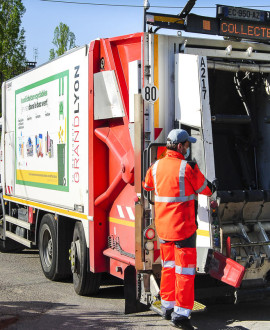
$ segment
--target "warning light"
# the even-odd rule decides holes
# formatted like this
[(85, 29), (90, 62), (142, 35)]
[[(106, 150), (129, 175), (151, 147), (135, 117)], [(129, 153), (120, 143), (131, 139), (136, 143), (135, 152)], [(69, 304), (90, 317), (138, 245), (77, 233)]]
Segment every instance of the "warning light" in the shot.
[(150, 240), (154, 238), (155, 236), (155, 232), (153, 228), (149, 228), (145, 230), (144, 235), (146, 239), (150, 239)]
[(218, 206), (218, 204), (216, 200), (212, 200), (214, 201), (211, 201), (210, 206), (212, 209), (216, 209)]

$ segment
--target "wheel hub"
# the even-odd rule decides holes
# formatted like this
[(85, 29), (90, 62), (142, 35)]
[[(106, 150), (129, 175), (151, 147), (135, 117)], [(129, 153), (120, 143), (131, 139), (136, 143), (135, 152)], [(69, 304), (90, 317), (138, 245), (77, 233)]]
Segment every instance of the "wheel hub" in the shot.
[(53, 247), (52, 240), (51, 238), (48, 242), (48, 255), (51, 259), (52, 258), (53, 252)]
[(71, 247), (69, 251), (69, 259), (71, 263), (71, 267), (72, 273), (79, 273), (78, 268), (78, 263), (80, 259), (80, 247), (79, 240), (74, 241), (71, 243)]
[(43, 247), (43, 258), (45, 263), (47, 267), (51, 267), (53, 258), (53, 240), (51, 234), (49, 230), (45, 230), (44, 232), (42, 245)]

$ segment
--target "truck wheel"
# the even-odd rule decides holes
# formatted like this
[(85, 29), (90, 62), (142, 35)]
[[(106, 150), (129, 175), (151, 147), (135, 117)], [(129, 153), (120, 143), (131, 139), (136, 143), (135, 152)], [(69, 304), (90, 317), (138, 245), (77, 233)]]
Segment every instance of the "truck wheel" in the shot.
[(47, 214), (43, 216), (41, 221), (39, 233), (39, 252), (40, 260), (43, 272), (46, 277), (51, 280), (57, 280), (58, 278), (56, 270), (57, 260), (57, 243), (56, 226), (54, 218), (52, 214)]
[(76, 222), (74, 229), (73, 237), (73, 241), (71, 244), (71, 251), (70, 253), (71, 265), (73, 276), (73, 281), (75, 292), (79, 295), (94, 295), (98, 293), (100, 284), (101, 273), (93, 273), (87, 271), (87, 256), (88, 258), (87, 247), (84, 232), (83, 226), (81, 222)]

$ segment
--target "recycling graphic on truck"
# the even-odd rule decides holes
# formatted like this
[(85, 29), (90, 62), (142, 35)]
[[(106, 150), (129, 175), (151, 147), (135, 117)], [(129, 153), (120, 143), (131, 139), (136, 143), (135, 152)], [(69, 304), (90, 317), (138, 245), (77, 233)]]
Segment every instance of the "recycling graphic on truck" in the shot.
[(16, 164), (16, 183), (19, 184), (58, 190), (69, 190), (69, 168), (68, 164), (69, 160), (67, 153), (69, 149), (68, 143), (69, 143), (68, 131), (69, 123), (69, 87), (68, 89), (69, 76), (69, 72), (63, 72), (52, 76), (33, 84), (21, 88), (15, 91), (16, 99), (16, 129), (15, 134), (17, 155)]

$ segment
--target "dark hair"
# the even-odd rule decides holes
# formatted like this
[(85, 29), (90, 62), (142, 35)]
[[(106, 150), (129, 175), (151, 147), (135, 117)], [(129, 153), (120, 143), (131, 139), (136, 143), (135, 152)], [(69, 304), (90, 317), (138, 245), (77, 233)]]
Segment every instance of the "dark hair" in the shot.
[(169, 139), (167, 139), (167, 141), (166, 146), (168, 150), (170, 150), (177, 151), (177, 147), (179, 143), (183, 144), (182, 145), (186, 143), (187, 140), (182, 142), (176, 143), (174, 143)]

